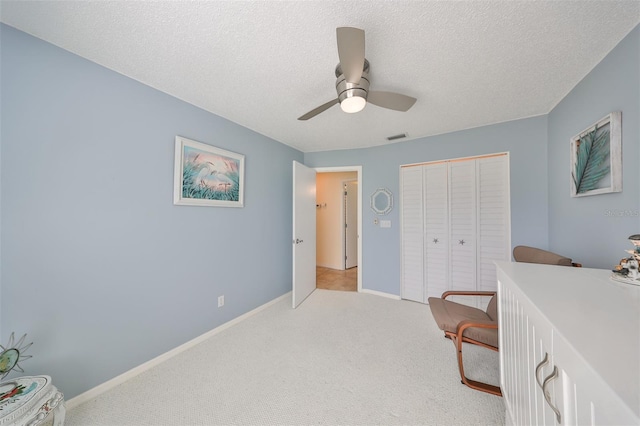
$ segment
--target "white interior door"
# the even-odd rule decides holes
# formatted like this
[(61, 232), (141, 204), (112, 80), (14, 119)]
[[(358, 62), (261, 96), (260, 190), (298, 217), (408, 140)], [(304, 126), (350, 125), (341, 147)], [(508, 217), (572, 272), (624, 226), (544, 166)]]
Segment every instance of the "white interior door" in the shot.
[(293, 271), (292, 304), (294, 309), (301, 304), (316, 288), (316, 171), (294, 161), (293, 166)]
[(358, 254), (357, 250), (358, 228), (358, 220), (357, 197), (358, 181), (349, 181), (344, 184), (345, 192), (345, 226), (344, 230), (345, 234), (345, 269), (352, 268), (358, 266), (357, 261)]

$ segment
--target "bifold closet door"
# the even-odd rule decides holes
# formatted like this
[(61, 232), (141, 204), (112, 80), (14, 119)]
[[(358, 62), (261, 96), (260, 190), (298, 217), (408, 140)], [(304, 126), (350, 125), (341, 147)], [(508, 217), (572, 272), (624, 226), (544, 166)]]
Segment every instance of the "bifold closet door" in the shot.
[[(510, 260), (510, 222), (508, 155), (497, 155), (481, 158), (455, 160), (401, 167), (401, 200), (402, 298), (425, 303), (429, 297), (439, 297), (447, 290), (478, 291), (495, 291), (497, 282), (494, 261)], [(490, 298), (484, 297), (460, 297), (452, 300), (485, 309)]]
[(446, 163), (423, 166), (424, 208), (424, 227), (425, 231), (424, 248), (425, 282), (427, 297), (440, 297), (444, 291), (449, 290), (449, 232), (448, 195), (448, 167)]
[[(449, 267), (450, 279), (449, 290), (476, 291), (476, 267), (477, 263), (476, 242), (477, 219), (476, 214), (476, 160), (450, 162), (449, 167), (449, 209), (450, 231), (450, 258)], [(461, 303), (477, 305), (477, 301), (472, 300), (468, 297), (452, 298), (450, 299)]]
[[(507, 261), (511, 260), (510, 237), (509, 175), (507, 156), (497, 156), (477, 160), (478, 197), (477, 205), (478, 251), (478, 270), (477, 289), (483, 291), (495, 291), (497, 280), (495, 261)], [(484, 309), (489, 300), (484, 300)]]
[(402, 167), (401, 172), (401, 201), (402, 205), (401, 212), (401, 243), (402, 247), (401, 262), (401, 272), (402, 276), (401, 295), (403, 299), (426, 303), (426, 298), (424, 272), (424, 245), (423, 178), (423, 167)]
[(401, 169), (402, 219), (402, 298), (425, 303), (429, 297), (439, 297), (448, 289), (449, 259), (448, 200), (448, 167), (446, 163), (427, 166), (406, 167)]

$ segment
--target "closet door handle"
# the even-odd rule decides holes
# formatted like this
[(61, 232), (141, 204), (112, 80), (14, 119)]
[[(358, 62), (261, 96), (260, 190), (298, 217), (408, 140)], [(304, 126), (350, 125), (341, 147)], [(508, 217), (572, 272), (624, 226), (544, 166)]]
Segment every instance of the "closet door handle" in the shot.
[(554, 380), (558, 377), (558, 369), (555, 365), (552, 374), (545, 379), (542, 385), (542, 389), (544, 397), (547, 403), (554, 412), (555, 413), (558, 424), (561, 424), (561, 415), (559, 410), (555, 407), (551, 401), (551, 398), (547, 389), (548, 384)]
[(549, 354), (545, 352), (545, 355), (542, 361), (536, 366), (535, 373), (535, 377), (538, 384), (541, 388), (543, 388), (543, 384), (539, 376), (541, 376), (539, 374), (542, 368), (549, 363)]

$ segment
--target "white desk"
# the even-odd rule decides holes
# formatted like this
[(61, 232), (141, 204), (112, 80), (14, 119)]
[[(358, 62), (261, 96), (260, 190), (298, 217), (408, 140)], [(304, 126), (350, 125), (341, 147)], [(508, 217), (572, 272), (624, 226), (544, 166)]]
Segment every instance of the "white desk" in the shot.
[(36, 426), (53, 419), (53, 426), (63, 426), (65, 417), (64, 395), (56, 389), (49, 376), (23, 376), (0, 383), (0, 426)]
[[(640, 424), (640, 287), (610, 280), (611, 271), (521, 263), (495, 262), (498, 268), (501, 366), (501, 383), (507, 409), (507, 424), (563, 425), (580, 424)], [(549, 377), (554, 366), (558, 368), (558, 378), (548, 380), (546, 396), (537, 382)], [(560, 422), (552, 409), (552, 404), (560, 413)], [(548, 354), (548, 362), (541, 362)]]

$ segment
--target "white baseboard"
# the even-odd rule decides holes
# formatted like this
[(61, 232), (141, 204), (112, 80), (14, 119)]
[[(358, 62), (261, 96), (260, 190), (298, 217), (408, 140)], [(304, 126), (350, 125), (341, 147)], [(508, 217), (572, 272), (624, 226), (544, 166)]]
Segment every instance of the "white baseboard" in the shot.
[(179, 346), (121, 374), (65, 402), (66, 407), (70, 410), (79, 405), (94, 399), (103, 393), (121, 384), (175, 356), (191, 348), (218, 333), (225, 330), (270, 306), (286, 298), (291, 296), (291, 291), (264, 304), (209, 331)]
[(361, 289), (360, 292), (365, 293), (367, 293), (383, 297), (390, 298), (396, 300), (401, 300), (401, 297), (397, 295), (392, 294), (368, 289)]

